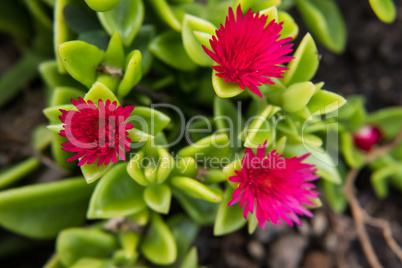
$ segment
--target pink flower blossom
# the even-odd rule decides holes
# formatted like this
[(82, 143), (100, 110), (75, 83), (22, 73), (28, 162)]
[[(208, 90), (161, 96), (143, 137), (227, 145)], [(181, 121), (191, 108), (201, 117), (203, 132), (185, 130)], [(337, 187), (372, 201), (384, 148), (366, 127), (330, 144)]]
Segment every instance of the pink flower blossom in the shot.
[(266, 221), (271, 221), (275, 226), (278, 222), (282, 227), (282, 220), (293, 227), (293, 221), (301, 226), (301, 222), (297, 215), (302, 215), (313, 216), (311, 212), (302, 205), (314, 205), (311, 199), (318, 198), (318, 192), (314, 191), (315, 185), (310, 182), (319, 177), (314, 174), (316, 170), (314, 165), (300, 163), (310, 155), (306, 154), (300, 157), (287, 158), (283, 158), (274, 151), (265, 156), (266, 146), (266, 142), (259, 146), (255, 155), (253, 153), (251, 149), (247, 148), (242, 163), (242, 169), (239, 171), (235, 171), (236, 175), (229, 177), (229, 180), (239, 184), (233, 194), (232, 199), (228, 204), (230, 206), (240, 201), (240, 206), (244, 207), (243, 216), (247, 219), (247, 214), (255, 211), (260, 227), (264, 228)]
[(80, 159), (78, 166), (85, 164), (92, 164), (98, 159), (98, 167), (102, 164), (108, 165), (110, 162), (117, 163), (117, 154), (122, 160), (126, 160), (124, 150), (129, 152), (129, 145), (131, 140), (128, 136), (127, 130), (134, 128), (131, 123), (124, 123), (130, 115), (135, 106), (125, 106), (127, 107), (118, 106), (116, 101), (112, 103), (108, 99), (105, 104), (102, 100), (98, 100), (98, 108), (90, 99), (87, 103), (84, 99), (79, 98), (78, 101), (74, 99), (70, 100), (77, 110), (72, 110), (68, 111), (60, 109), (62, 114), (59, 118), (64, 124), (64, 130), (61, 130), (59, 134), (69, 140), (62, 144), (64, 151), (76, 152), (77, 153), (66, 161), (74, 161)]
[(368, 125), (363, 127), (360, 130), (353, 134), (353, 139), (356, 146), (357, 147), (362, 150), (367, 152), (370, 151), (373, 146), (378, 144), (382, 138), (384, 136), (379, 128), (375, 126)]
[(287, 68), (277, 65), (290, 62), (294, 57), (285, 55), (291, 52), (293, 44), (285, 44), (293, 39), (291, 37), (278, 40), (281, 37), (280, 32), (282, 29), (283, 22), (277, 24), (274, 19), (267, 24), (268, 17), (264, 15), (255, 14), (249, 9), (244, 17), (240, 5), (237, 9), (236, 19), (235, 17), (232, 8), (229, 8), (229, 14), (226, 18), (225, 26), (220, 25), (220, 29), (216, 31), (216, 35), (209, 41), (213, 52), (203, 46), (204, 51), (218, 64), (212, 67), (216, 72), (218, 77), (225, 78), (225, 82), (237, 83), (244, 90), (246, 86), (254, 93), (261, 97), (263, 96), (257, 87), (263, 84), (274, 84), (269, 77), (281, 78), (284, 72)]

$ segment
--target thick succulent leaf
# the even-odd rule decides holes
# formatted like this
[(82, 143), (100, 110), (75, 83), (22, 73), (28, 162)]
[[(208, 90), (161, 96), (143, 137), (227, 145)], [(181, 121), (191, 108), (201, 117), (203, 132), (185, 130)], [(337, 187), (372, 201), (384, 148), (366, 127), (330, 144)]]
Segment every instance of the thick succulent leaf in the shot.
[(212, 84), (216, 94), (220, 97), (223, 98), (229, 98), (234, 97), (242, 93), (247, 89), (243, 90), (237, 83), (225, 82), (225, 79), (220, 77), (216, 76), (217, 72), (213, 69), (212, 76)]
[(299, 83), (294, 83), (283, 92), (281, 96), (282, 98), (282, 105), (283, 109), (289, 112), (293, 113), (298, 112), (304, 108), (305, 108), (307, 104), (315, 92), (315, 87), (313, 83), (309, 82), (301, 82)]
[(168, 226), (172, 233), (176, 242), (177, 248), (177, 253), (178, 251), (177, 258), (182, 260), (186, 255), (197, 236), (199, 229), (199, 225), (193, 221), (183, 214), (176, 214), (173, 216), (171, 216), (167, 222)]
[(298, 145), (287, 145), (284, 153), (286, 157), (291, 157), (295, 156), (299, 157), (307, 153), (312, 153), (304, 162), (315, 165), (318, 170), (317, 170), (316, 174), (320, 176), (323, 179), (335, 184), (340, 184), (342, 181), (338, 170), (335, 162), (328, 153), (324, 151), (321, 147), (317, 148), (309, 148), (309, 150), (302, 144)]
[(365, 161), (365, 155), (356, 148), (353, 141), (351, 134), (346, 132), (341, 134), (341, 149), (344, 157), (348, 165), (355, 168), (359, 168), (363, 166)]
[(39, 239), (52, 238), (56, 236), (58, 232), (65, 228), (82, 224), (85, 220), (85, 213), (90, 195), (93, 189), (93, 187), (87, 185), (81, 176), (80, 178), (68, 179), (62, 181), (26, 186), (4, 191), (0, 193), (0, 224), (5, 228), (22, 235)]
[(58, 47), (63, 43), (72, 39), (73, 39), (74, 35), (72, 31), (68, 27), (63, 15), (63, 10), (68, 4), (72, 4), (73, 0), (56, 0), (54, 10), (54, 47), (59, 73), (66, 73), (66, 70), (64, 66), (62, 58), (60, 56)]
[(159, 213), (166, 214), (169, 212), (171, 200), (171, 192), (170, 187), (165, 184), (154, 184), (145, 188), (144, 195), (144, 199), (149, 208), (150, 208)]
[(101, 219), (118, 217), (122, 217), (136, 213), (144, 209), (146, 205), (142, 196), (144, 189), (131, 178), (127, 172), (126, 163), (121, 163), (108, 170), (97, 185), (91, 199), (88, 212), (87, 213), (87, 217), (91, 219)]
[(36, 150), (40, 152), (46, 149), (50, 144), (52, 139), (53, 133), (44, 125), (38, 125), (34, 130), (32, 134), (31, 144), (34, 150)]
[(168, 4), (166, 0), (148, 0), (148, 1), (152, 6), (154, 10), (161, 20), (162, 20), (173, 29), (179, 32), (181, 31), (181, 27), (182, 27), (180, 22)]
[(290, 37), (294, 40), (297, 36), (299, 32), (299, 28), (298, 26), (292, 17), (288, 13), (283, 11), (279, 11), (278, 14), (278, 23), (283, 22), (284, 22), (283, 27), (280, 33), (281, 35), (281, 39)]
[(173, 176), (181, 176), (193, 178), (196, 176), (198, 171), (197, 164), (194, 158), (190, 157), (180, 157), (176, 162), (175, 166), (170, 175)]
[(345, 23), (336, 1), (332, 0), (296, 0), (297, 7), (308, 27), (316, 38), (330, 50), (336, 53), (342, 53), (345, 48), (347, 35)]
[(177, 254), (177, 248), (172, 234), (168, 227), (165, 223), (160, 216), (155, 213), (152, 216), (150, 226), (145, 234), (145, 235), (140, 246), (140, 250), (143, 255), (150, 261), (155, 264), (162, 265), (167, 265), (171, 264), (176, 260)]
[(128, 60), (128, 61), (125, 67), (125, 70), (123, 78), (118, 87), (117, 92), (118, 96), (121, 98), (125, 97), (133, 88), (140, 80), (142, 76), (142, 66), (141, 68), (142, 57), (141, 53), (139, 50), (135, 50), (127, 56)]
[(147, 186), (149, 183), (148, 179), (144, 176), (144, 173), (142, 169), (142, 165), (141, 163), (143, 155), (144, 155), (143, 152), (140, 152), (135, 155), (131, 159), (127, 166), (127, 171), (130, 176), (138, 183), (143, 186)]
[(227, 187), (224, 194), (223, 199), (219, 206), (214, 225), (214, 235), (217, 236), (224, 235), (239, 229), (245, 225), (247, 221), (243, 216), (243, 209), (237, 204), (231, 205), (233, 206), (228, 206), (228, 202), (231, 200), (234, 189), (231, 187)]
[(104, 104), (108, 99), (112, 103), (116, 101), (118, 106), (120, 105), (119, 101), (112, 91), (104, 85), (102, 83), (96, 82), (85, 95), (84, 100), (86, 101), (91, 100), (95, 105), (99, 105), (98, 104), (99, 99), (103, 100)]
[(188, 253), (184, 258), (179, 268), (198, 268), (198, 258), (197, 249), (194, 247), (192, 247), (190, 251)]
[(144, 17), (144, 5), (142, 0), (120, 0), (122, 1), (109, 11), (103, 12), (98, 12), (98, 17), (101, 23), (108, 33), (112, 36), (115, 31), (118, 31), (121, 38), (125, 46), (130, 46), (134, 39), (139, 29), (142, 24)]
[(94, 46), (82, 41), (70, 41), (62, 44), (58, 46), (58, 50), (59, 56), (65, 68), (70, 75), (75, 79), (87, 87), (90, 88), (96, 79), (96, 74), (97, 68), (100, 64), (104, 56), (105, 52)]
[(54, 89), (52, 96), (50, 100), (50, 106), (57, 106), (67, 104), (71, 104), (71, 99), (78, 99), (79, 97), (83, 97), (84, 93), (82, 90), (75, 88), (63, 86), (64, 87), (58, 87)]
[(159, 35), (150, 43), (149, 48), (152, 53), (160, 60), (172, 67), (179, 70), (186, 71), (190, 71), (195, 70), (197, 66), (190, 58), (185, 50), (183, 45), (181, 36), (179, 33), (172, 31), (166, 31)]
[(62, 149), (62, 145), (60, 144), (67, 142), (67, 138), (61, 136), (57, 133), (53, 133), (53, 138), (51, 144), (51, 151), (53, 159), (55, 160), (60, 167), (68, 170), (72, 169), (77, 166), (77, 163), (72, 161), (73, 162), (67, 162), (66, 160), (74, 155), (74, 153), (67, 151), (63, 151)]
[[(393, 179), (392, 178), (392, 177), (396, 177), (397, 179), (394, 178), (393, 181), (399, 180), (400, 182), (402, 179), (402, 162), (397, 162), (399, 163), (394, 163), (390, 165), (386, 166), (374, 171), (371, 176), (371, 181), (374, 191), (378, 197), (382, 199), (388, 196), (388, 181)], [(398, 184), (401, 185), (401, 183)]]
[(282, 80), (285, 85), (289, 85), (300, 82), (309, 81), (315, 74), (318, 68), (319, 62), (319, 56), (317, 48), (313, 39), (309, 33), (307, 33), (302, 40), (294, 55), (295, 58), (291, 61), (288, 65), (289, 70), (285, 72), (283, 80)]
[(54, 60), (50, 60), (52, 61), (45, 61), (40, 64), (39, 65), (39, 71), (42, 78), (46, 84), (49, 88), (49, 89), (53, 89), (57, 87), (58, 86), (67, 86), (77, 88), (82, 88), (82, 85), (78, 82), (76, 80), (72, 79), (70, 75), (60, 73), (57, 66), (57, 62)]
[[(266, 9), (271, 7), (275, 7), (275, 8), (281, 4), (281, 0), (255, 0), (251, 7), (253, 11), (254, 12), (258, 12), (258, 11)], [(251, 2), (249, 1), (244, 1), (247, 2)]]
[(312, 115), (316, 115), (327, 114), (337, 110), (341, 107), (346, 103), (346, 100), (341, 96), (335, 93), (325, 90), (320, 90), (313, 95), (307, 105), (307, 107)]
[(69, 267), (72, 268), (89, 268), (87, 267), (96, 268), (110, 268), (112, 264), (111, 261), (104, 260), (93, 258), (81, 258), (71, 266)]
[(117, 68), (123, 69), (125, 64), (125, 53), (123, 47), (122, 41), (118, 31), (115, 31), (112, 36), (109, 42), (103, 61), (104, 64), (108, 66), (119, 67)]
[(389, 107), (391, 108), (386, 108), (373, 113), (368, 117), (367, 121), (372, 124), (379, 126), (386, 138), (393, 138), (402, 129), (402, 108), (398, 107)]
[(172, 188), (172, 192), (175, 197), (192, 220), (201, 225), (210, 224), (214, 222), (218, 205), (217, 203), (213, 203), (200, 199), (195, 199), (190, 197), (178, 190)]
[(396, 17), (396, 8), (393, 0), (369, 0), (369, 2), (373, 10), (377, 16), (380, 20), (386, 23), (391, 23), (395, 21)]
[(200, 43), (194, 35), (194, 31), (206, 33), (212, 35), (215, 33), (216, 27), (209, 22), (191, 15), (186, 14), (184, 17), (182, 29), (182, 38), (184, 47), (187, 53), (192, 60), (199, 65), (208, 67), (213, 65), (213, 60), (204, 52)]
[(85, 0), (85, 1), (91, 9), (96, 10), (94, 11), (102, 12), (107, 11), (113, 8), (122, 1), (120, 0)]
[(115, 239), (112, 235), (96, 229), (71, 228), (62, 231), (57, 238), (56, 247), (57, 252), (63, 265), (69, 267), (82, 258), (106, 258), (110, 256), (113, 251), (117, 248), (117, 243)]
[(170, 182), (174, 187), (180, 190), (184, 193), (192, 197), (197, 198), (203, 199), (207, 201), (217, 203), (221, 201), (223, 194), (221, 189), (217, 188), (210, 187), (203, 184), (194, 179), (186, 177), (180, 177), (176, 176), (171, 179)]
[(198, 160), (197, 156), (202, 156), (204, 160), (208, 160), (208, 158), (212, 158), (219, 159), (228, 155), (230, 151), (230, 144), (228, 136), (225, 134), (217, 134), (215, 135), (209, 136), (181, 149), (178, 153), (178, 156), (182, 157), (187, 156), (192, 157)]
[(242, 146), (241, 142), (238, 138), (241, 130), (244, 126), (244, 119), (241, 114), (235, 106), (231, 101), (226, 99), (220, 98), (216, 96), (214, 99), (214, 121), (216, 125), (218, 130), (228, 133), (230, 139), (230, 143), (232, 148), (237, 148)]
[(136, 106), (132, 113), (131, 112), (130, 120), (136, 129), (138, 129), (146, 133), (148, 133), (154, 136), (166, 127), (169, 123), (171, 119), (165, 114), (155, 109), (150, 108), (142, 106)]
[(128, 52), (135, 50), (139, 50), (141, 52), (142, 60), (141, 59), (142, 73), (143, 75), (147, 74), (151, 67), (153, 60), (153, 56), (150, 50), (149, 49), (149, 45), (150, 43), (153, 39), (155, 37), (156, 31), (155, 27), (152, 25), (144, 25), (142, 26), (141, 26), (131, 46), (129, 47)]
[(1, 171), (0, 176), (0, 189), (7, 187), (13, 184), (32, 172), (40, 166), (40, 162), (37, 158), (33, 157), (24, 160), (24, 161), (15, 165), (10, 168)]
[(272, 116), (280, 110), (280, 108), (272, 105), (268, 105), (261, 113), (256, 115), (249, 125), (247, 125), (242, 134), (245, 136), (244, 146), (248, 148), (256, 148), (260, 145), (266, 141), (269, 146), (275, 138), (276, 134), (272, 121), (270, 120)]
[(82, 173), (85, 179), (88, 184), (92, 183), (97, 180), (105, 174), (107, 170), (113, 166), (113, 164), (105, 165), (103, 164), (99, 166), (97, 166), (97, 162), (96, 162), (92, 164), (84, 164), (81, 166), (80, 167)]

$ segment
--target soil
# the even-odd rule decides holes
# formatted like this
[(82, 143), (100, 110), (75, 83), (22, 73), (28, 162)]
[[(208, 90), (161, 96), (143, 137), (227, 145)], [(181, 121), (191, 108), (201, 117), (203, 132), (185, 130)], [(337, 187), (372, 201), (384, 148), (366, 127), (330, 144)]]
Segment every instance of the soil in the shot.
[[(206, 267), (257, 268), (290, 268), (294, 267), (315, 268), (348, 267), (369, 267), (357, 238), (354, 224), (349, 211), (342, 215), (336, 214), (324, 203), (323, 207), (315, 211), (315, 217), (311, 219), (303, 218), (303, 227), (279, 227), (268, 225), (264, 230), (258, 229), (252, 236), (244, 229), (222, 237), (214, 237), (212, 228), (202, 228), (196, 243), (199, 253), (199, 262)], [(319, 51), (322, 56), (319, 70), (314, 79), (316, 82), (325, 81), (325, 88), (346, 96), (360, 93), (366, 97), (368, 110), (372, 111), (384, 107), (402, 105), (402, 4), (400, 0), (395, 1), (398, 7), (397, 21), (390, 25), (381, 23), (371, 10), (367, 0), (361, 1), (337, 0), (348, 27), (348, 43), (345, 53), (338, 55), (333, 54), (318, 44)], [(42, 114), (44, 103), (40, 85), (37, 80), (23, 90), (18, 100), (14, 99), (0, 110), (0, 168), (6, 167), (21, 160), (30, 153), (28, 149), (33, 128), (37, 125), (47, 121)], [(393, 234), (398, 243), (402, 245), (402, 195), (392, 190), (389, 197), (381, 201), (376, 198), (369, 183), (367, 173), (362, 173), (357, 182), (359, 202), (371, 215), (385, 219), (391, 223)], [(27, 247), (23, 259), (20, 254), (6, 257), (0, 253), (0, 267), (41, 267), (54, 250), (54, 241), (36, 241), (20, 238)], [(384, 267), (393, 268), (402, 267), (396, 256), (387, 246), (379, 229), (368, 227), (368, 231), (376, 253)], [(18, 54), (9, 37), (2, 35), (0, 39), (0, 75), (17, 60)], [(19, 237), (4, 230), (0, 230), (0, 250), (7, 246), (7, 239)], [(306, 31), (300, 18), (295, 12), (290, 12), (301, 27), (297, 44)], [(37, 176), (46, 176), (45, 171)]]

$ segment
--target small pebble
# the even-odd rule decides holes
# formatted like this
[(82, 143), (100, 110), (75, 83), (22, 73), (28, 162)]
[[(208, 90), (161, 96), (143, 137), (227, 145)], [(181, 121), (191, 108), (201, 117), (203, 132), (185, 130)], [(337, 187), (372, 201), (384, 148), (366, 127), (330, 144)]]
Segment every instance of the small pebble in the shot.
[(328, 226), (328, 220), (326, 216), (323, 212), (317, 211), (315, 214), (315, 215), (312, 222), (312, 227), (314, 235), (319, 236), (321, 236), (326, 230)]
[(265, 251), (262, 245), (262, 244), (255, 240), (252, 240), (248, 243), (247, 248), (247, 249), (250, 255), (254, 258), (258, 260), (260, 260), (264, 257), (265, 253)]
[(281, 236), (278, 240), (271, 244), (269, 252), (270, 253), (267, 259), (267, 263), (269, 267), (274, 268), (294, 268), (299, 267), (304, 251), (308, 244), (307, 238), (300, 235), (292, 234), (286, 234), (288, 235)]

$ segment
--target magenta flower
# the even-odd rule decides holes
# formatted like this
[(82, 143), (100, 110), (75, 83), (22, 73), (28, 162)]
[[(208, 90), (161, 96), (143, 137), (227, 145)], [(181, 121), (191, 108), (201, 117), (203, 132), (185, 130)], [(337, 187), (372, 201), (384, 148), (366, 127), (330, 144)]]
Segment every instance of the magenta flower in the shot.
[(244, 90), (246, 86), (254, 93), (261, 97), (263, 96), (257, 87), (267, 83), (274, 84), (270, 79), (270, 77), (282, 78), (283, 73), (287, 68), (277, 65), (290, 62), (294, 57), (285, 55), (291, 52), (293, 44), (285, 44), (293, 39), (291, 37), (279, 40), (283, 22), (278, 24), (272, 19), (266, 27), (268, 17), (264, 15), (255, 14), (249, 9), (244, 17), (239, 4), (237, 11), (236, 19), (235, 17), (232, 8), (229, 8), (229, 14), (226, 18), (225, 26), (220, 25), (220, 29), (216, 31), (216, 36), (213, 36), (210, 42), (213, 52), (203, 46), (204, 51), (218, 64), (212, 67), (216, 72), (218, 77), (225, 78), (225, 82), (237, 83)]
[(357, 147), (362, 150), (367, 152), (370, 151), (373, 146), (378, 144), (382, 138), (383, 136), (382, 132), (381, 131), (378, 127), (370, 125), (366, 125), (359, 130), (355, 133), (353, 135), (353, 139), (356, 146)]
[(314, 205), (310, 199), (318, 198), (318, 192), (314, 191), (315, 186), (311, 182), (319, 177), (314, 174), (316, 170), (314, 165), (300, 163), (310, 155), (306, 154), (300, 157), (287, 158), (283, 158), (274, 151), (265, 156), (266, 146), (266, 142), (258, 147), (256, 155), (254, 155), (251, 149), (247, 148), (242, 163), (242, 167), (241, 171), (235, 171), (237, 175), (229, 177), (229, 181), (240, 183), (233, 194), (232, 199), (228, 204), (230, 206), (240, 201), (240, 206), (244, 208), (243, 215), (246, 219), (249, 211), (252, 215), (255, 209), (257, 219), (261, 228), (265, 228), (265, 222), (270, 220), (275, 226), (278, 222), (282, 227), (282, 220), (293, 227), (293, 221), (301, 226), (301, 222), (297, 215), (306, 215), (311, 217), (313, 214), (302, 205)]
[(108, 165), (110, 162), (117, 163), (117, 154), (122, 160), (126, 160), (124, 150), (129, 152), (129, 145), (131, 140), (128, 136), (127, 130), (134, 128), (131, 123), (124, 123), (130, 115), (135, 106), (125, 106), (127, 107), (118, 106), (116, 101), (112, 103), (108, 99), (105, 104), (102, 100), (98, 100), (98, 108), (90, 99), (87, 103), (84, 99), (80, 98), (78, 100), (72, 99), (71, 101), (75, 106), (77, 110), (66, 111), (61, 109), (62, 114), (59, 118), (64, 124), (64, 130), (61, 130), (59, 134), (69, 140), (62, 144), (64, 151), (76, 152), (77, 153), (66, 161), (74, 161), (80, 159), (78, 166), (85, 164), (92, 164), (98, 159), (98, 167), (102, 164)]

